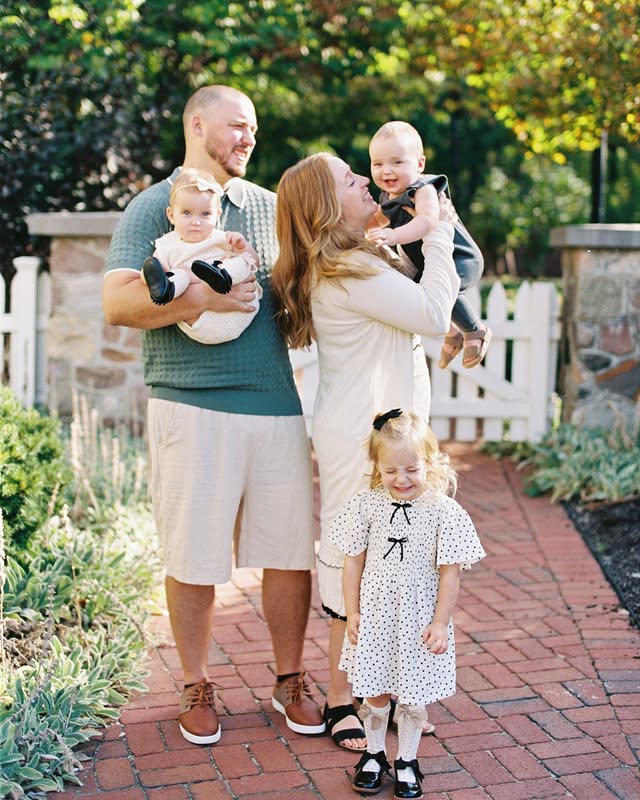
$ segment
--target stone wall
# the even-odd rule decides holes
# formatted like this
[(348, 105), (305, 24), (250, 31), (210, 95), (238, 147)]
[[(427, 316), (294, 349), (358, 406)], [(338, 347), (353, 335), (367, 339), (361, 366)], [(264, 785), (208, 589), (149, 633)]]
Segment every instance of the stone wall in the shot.
[(563, 277), (563, 338), (565, 345), (565, 356), (561, 371), (560, 395), (563, 401), (563, 419), (579, 425), (610, 428), (623, 419), (629, 431), (638, 423), (640, 410), (640, 225), (591, 225), (560, 227), (551, 232), (551, 245), (561, 248)]
[(86, 396), (91, 407), (97, 408), (103, 420), (128, 420), (138, 429), (142, 424), (148, 391), (143, 382), (140, 348), (140, 331), (106, 324), (103, 317), (101, 297), (105, 262), (111, 235), (120, 216), (119, 212), (62, 213), (32, 214), (27, 219), (30, 233), (51, 237), (50, 269), (52, 290), (51, 315), (47, 330), (48, 388), (48, 406), (63, 418), (70, 417), (74, 389)]

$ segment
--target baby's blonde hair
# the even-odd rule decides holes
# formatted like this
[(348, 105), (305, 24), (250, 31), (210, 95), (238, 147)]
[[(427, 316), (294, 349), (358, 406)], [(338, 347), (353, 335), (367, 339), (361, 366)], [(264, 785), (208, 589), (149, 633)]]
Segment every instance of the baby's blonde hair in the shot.
[(441, 450), (438, 440), (423, 417), (414, 412), (395, 409), (384, 414), (377, 414), (374, 420), (374, 426), (367, 440), (368, 457), (374, 467), (370, 476), (370, 488), (375, 489), (383, 485), (380, 471), (378, 465), (382, 448), (403, 445), (409, 447), (420, 457), (425, 459), (427, 468), (427, 479), (432, 489), (453, 496), (457, 488), (457, 476), (450, 464), (449, 456)]
[(219, 201), (224, 191), (220, 184), (214, 179), (212, 175), (202, 170), (194, 168), (183, 168), (173, 183), (170, 194), (169, 205), (172, 205), (176, 194), (181, 190), (188, 189), (194, 189), (204, 192), (211, 192)]
[(398, 139), (403, 138), (407, 140), (415, 150), (415, 154), (419, 157), (424, 155), (424, 148), (422, 140), (417, 130), (410, 124), (403, 121), (393, 120), (382, 125), (371, 138), (370, 144), (377, 138), (387, 138)]

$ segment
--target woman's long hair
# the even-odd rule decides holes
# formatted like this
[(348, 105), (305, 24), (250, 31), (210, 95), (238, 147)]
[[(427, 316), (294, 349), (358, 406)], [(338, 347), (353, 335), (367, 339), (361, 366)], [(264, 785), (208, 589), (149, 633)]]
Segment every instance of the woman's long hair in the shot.
[(386, 261), (379, 248), (365, 238), (364, 232), (350, 230), (342, 219), (342, 210), (337, 197), (334, 179), (327, 162), (330, 154), (319, 153), (307, 157), (285, 171), (278, 185), (277, 198), (276, 226), (280, 252), (272, 273), (272, 285), (279, 307), (276, 317), (290, 347), (295, 348), (308, 347), (315, 337), (311, 312), (311, 290), (318, 281), (325, 280), (338, 282), (343, 278), (366, 278), (378, 273)]

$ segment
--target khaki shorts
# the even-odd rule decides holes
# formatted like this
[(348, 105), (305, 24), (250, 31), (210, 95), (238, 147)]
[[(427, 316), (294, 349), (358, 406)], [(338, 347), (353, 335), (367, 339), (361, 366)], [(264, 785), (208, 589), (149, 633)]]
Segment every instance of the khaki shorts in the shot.
[(313, 498), (310, 447), (302, 415), (276, 417), (225, 413), (154, 398), (148, 404), (148, 429), (150, 448), (152, 505), (155, 522), (163, 548), (167, 575), (187, 584), (208, 585), (224, 583), (231, 577), (233, 550), (237, 566), (286, 570), (308, 570), (314, 566)]

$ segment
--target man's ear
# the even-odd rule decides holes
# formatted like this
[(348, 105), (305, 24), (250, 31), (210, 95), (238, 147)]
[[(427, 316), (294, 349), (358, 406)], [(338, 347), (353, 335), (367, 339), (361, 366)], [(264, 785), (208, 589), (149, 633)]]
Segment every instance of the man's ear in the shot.
[(203, 135), (203, 130), (201, 118), (198, 114), (194, 114), (191, 119), (190, 126), (193, 133), (197, 136), (202, 137)]

